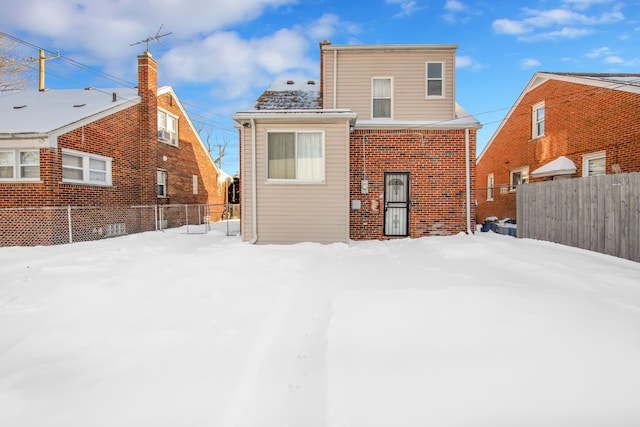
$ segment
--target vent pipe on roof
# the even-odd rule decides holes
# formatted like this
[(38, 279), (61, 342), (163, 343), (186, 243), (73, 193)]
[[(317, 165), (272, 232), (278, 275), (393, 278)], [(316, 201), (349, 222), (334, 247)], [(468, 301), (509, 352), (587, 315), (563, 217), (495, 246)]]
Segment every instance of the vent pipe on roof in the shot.
[(112, 102), (116, 102), (117, 100), (117, 96), (116, 92), (113, 92), (112, 95)]

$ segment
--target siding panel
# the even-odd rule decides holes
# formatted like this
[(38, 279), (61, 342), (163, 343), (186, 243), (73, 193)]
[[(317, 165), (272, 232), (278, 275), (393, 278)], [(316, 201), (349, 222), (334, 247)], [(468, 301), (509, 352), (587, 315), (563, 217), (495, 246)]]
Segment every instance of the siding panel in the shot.
[[(348, 238), (348, 173), (347, 169), (348, 143), (348, 121), (316, 124), (306, 123), (293, 124), (261, 123), (257, 126), (257, 161), (256, 168), (257, 172), (258, 242), (281, 243), (291, 243), (309, 241), (324, 243), (333, 242), (346, 242)], [(321, 130), (325, 132), (325, 182), (317, 184), (266, 183), (265, 152), (267, 130)], [(245, 193), (244, 225), (243, 234), (244, 241), (253, 239), (251, 203), (251, 193)], [(251, 184), (247, 185), (248, 176), (245, 180), (245, 190), (250, 190)], [(250, 159), (250, 150), (245, 150), (246, 159)]]

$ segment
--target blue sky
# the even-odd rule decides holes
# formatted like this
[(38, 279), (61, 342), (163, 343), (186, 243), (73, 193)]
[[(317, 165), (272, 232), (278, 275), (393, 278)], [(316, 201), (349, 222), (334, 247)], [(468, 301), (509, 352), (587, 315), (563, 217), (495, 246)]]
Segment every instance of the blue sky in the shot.
[(172, 86), (194, 122), (204, 126), (212, 144), (229, 143), (223, 169), (232, 175), (238, 171), (237, 134), (229, 115), (249, 106), (273, 80), (281, 78), (318, 78), (319, 43), (325, 38), (335, 44), (458, 44), (456, 100), (485, 126), (478, 134), (478, 155), (534, 73), (540, 71), (640, 73), (640, 0), (531, 0), (524, 2), (509, 0), (383, 0), (357, 1), (315, 0), (26, 0), (15, 2), (3, 0), (0, 30), (25, 42), (16, 44), (17, 54), (25, 58), (36, 57), (38, 47), (63, 56), (46, 62), (46, 86), (51, 89), (64, 88), (136, 86), (136, 56), (144, 51), (145, 44), (131, 44), (157, 34), (172, 33), (149, 45), (149, 49), (159, 63), (159, 84)]

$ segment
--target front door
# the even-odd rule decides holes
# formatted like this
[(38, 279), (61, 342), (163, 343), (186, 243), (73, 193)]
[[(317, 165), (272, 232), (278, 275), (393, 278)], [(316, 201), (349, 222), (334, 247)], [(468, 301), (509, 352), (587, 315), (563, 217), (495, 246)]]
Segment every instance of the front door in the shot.
[(385, 186), (384, 189), (384, 206), (385, 210), (384, 219), (384, 234), (387, 236), (408, 236), (409, 208), (409, 173), (397, 173), (385, 172), (384, 177)]

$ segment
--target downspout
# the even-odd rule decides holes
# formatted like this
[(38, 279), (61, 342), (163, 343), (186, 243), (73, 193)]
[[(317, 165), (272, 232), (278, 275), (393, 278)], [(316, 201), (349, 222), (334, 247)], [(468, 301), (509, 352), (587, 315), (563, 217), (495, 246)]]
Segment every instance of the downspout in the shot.
[(466, 214), (467, 230), (467, 234), (472, 235), (471, 222), (471, 204), (470, 199), (471, 195), (470, 170), (470, 151), (469, 132), (469, 128), (465, 128), (465, 161), (466, 183)]
[(252, 215), (253, 239), (249, 243), (254, 244), (258, 241), (257, 223), (257, 191), (256, 184), (257, 186), (256, 157), (256, 138), (255, 119), (251, 117), (252, 141)]
[(334, 54), (333, 75), (333, 109), (337, 109), (337, 64), (338, 54), (337, 50), (334, 50)]

